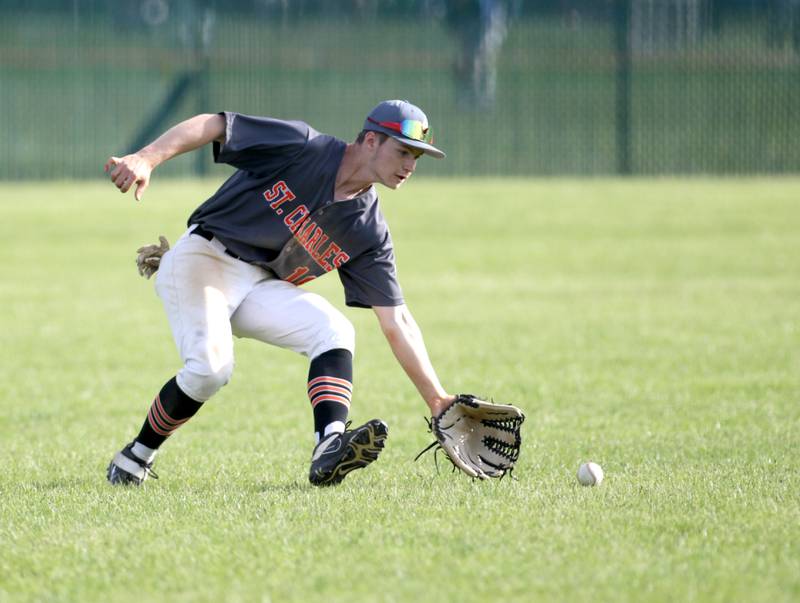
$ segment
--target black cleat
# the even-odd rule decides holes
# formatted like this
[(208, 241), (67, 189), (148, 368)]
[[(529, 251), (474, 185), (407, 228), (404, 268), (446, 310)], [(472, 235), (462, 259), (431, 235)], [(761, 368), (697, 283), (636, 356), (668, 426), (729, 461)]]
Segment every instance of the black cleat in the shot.
[(126, 446), (119, 452), (115, 456), (109, 465), (107, 471), (107, 478), (109, 482), (114, 485), (132, 485), (139, 486), (150, 476), (158, 480), (158, 476), (151, 469), (153, 463), (146, 463), (134, 455), (131, 451), (134, 443), (132, 442)]
[(352, 471), (366, 466), (377, 459), (388, 433), (388, 425), (379, 419), (374, 419), (353, 430), (347, 430), (341, 434), (331, 434), (321, 440), (314, 450), (312, 457), (309, 480), (314, 486), (325, 486), (338, 484)]

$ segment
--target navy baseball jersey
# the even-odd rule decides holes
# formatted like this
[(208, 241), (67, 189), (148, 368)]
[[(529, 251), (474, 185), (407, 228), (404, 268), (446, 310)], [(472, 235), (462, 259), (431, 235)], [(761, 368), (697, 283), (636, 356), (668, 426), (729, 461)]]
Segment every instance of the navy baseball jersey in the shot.
[(300, 285), (337, 268), (344, 288), (346, 305), (361, 307), (401, 305), (404, 301), (397, 277), (392, 243), (388, 227), (380, 211), (374, 185), (357, 198), (341, 201), (334, 201), (336, 175), (346, 147), (345, 141), (319, 133), (304, 122), (288, 121), (223, 112), (226, 123), (226, 141), (222, 144), (214, 142), (214, 161), (232, 165), (238, 169), (219, 189), (189, 217), (189, 225), (198, 224), (211, 233), (232, 253), (241, 259), (269, 270), (281, 279)]

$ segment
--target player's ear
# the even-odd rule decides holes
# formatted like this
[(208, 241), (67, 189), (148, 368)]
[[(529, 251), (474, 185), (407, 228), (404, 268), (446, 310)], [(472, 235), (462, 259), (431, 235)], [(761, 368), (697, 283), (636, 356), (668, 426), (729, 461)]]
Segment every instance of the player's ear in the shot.
[(376, 132), (372, 131), (367, 131), (364, 138), (364, 143), (367, 148), (371, 151), (375, 149), (379, 146), (379, 138)]

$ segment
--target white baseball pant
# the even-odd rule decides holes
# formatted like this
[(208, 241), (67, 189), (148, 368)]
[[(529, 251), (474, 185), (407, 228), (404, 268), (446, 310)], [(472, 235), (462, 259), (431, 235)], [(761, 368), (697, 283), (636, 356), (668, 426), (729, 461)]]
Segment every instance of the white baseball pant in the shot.
[(177, 374), (177, 384), (190, 398), (203, 403), (229, 381), (234, 367), (233, 335), (250, 338), (295, 351), (312, 359), (331, 349), (344, 348), (354, 353), (355, 337), (353, 326), (346, 317), (322, 297), (279, 279), (264, 269), (234, 258), (225, 253), (225, 247), (215, 238), (209, 241), (198, 235), (191, 235), (192, 226), (162, 258), (156, 279), (156, 290), (163, 303), (177, 348), (184, 364)]

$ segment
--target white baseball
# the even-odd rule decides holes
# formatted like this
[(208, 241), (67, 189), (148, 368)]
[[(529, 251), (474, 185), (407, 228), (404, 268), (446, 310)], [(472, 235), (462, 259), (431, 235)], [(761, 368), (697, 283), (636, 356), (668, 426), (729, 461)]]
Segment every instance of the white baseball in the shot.
[(588, 462), (582, 464), (579, 468), (577, 475), (577, 478), (580, 483), (585, 486), (591, 486), (600, 485), (604, 478), (604, 474), (603, 470), (599, 464), (592, 462)]

